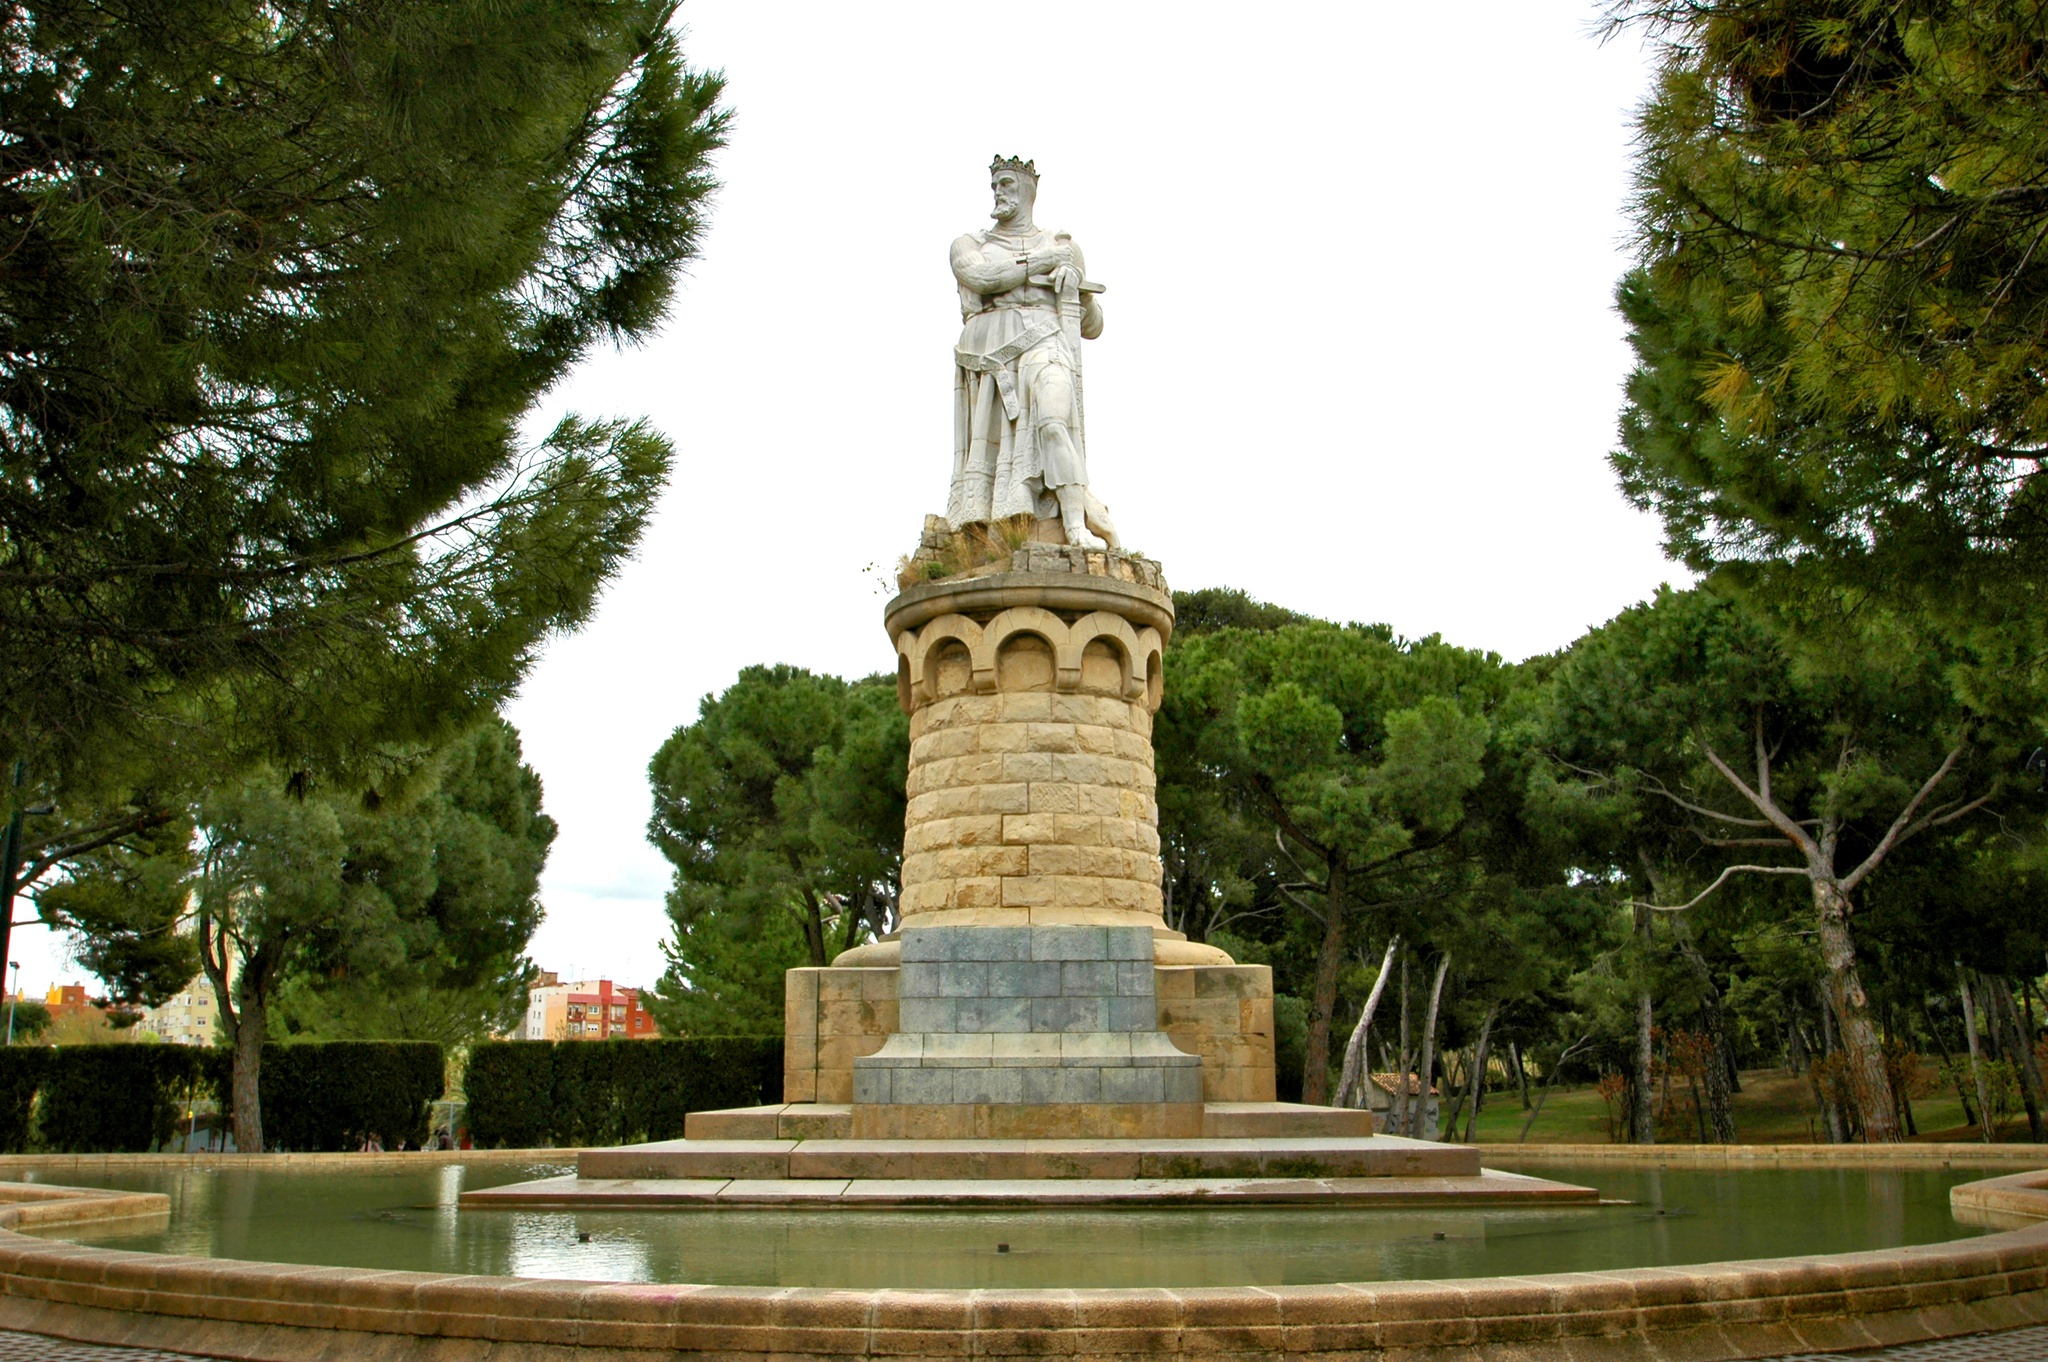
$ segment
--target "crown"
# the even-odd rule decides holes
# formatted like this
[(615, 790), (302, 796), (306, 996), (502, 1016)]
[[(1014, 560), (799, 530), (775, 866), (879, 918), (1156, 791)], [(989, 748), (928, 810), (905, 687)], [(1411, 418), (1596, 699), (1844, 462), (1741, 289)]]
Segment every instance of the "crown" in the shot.
[(990, 171), (992, 176), (1004, 170), (1014, 171), (1031, 177), (1035, 183), (1039, 177), (1034, 165), (1030, 160), (1013, 157), (998, 156), (991, 162)]

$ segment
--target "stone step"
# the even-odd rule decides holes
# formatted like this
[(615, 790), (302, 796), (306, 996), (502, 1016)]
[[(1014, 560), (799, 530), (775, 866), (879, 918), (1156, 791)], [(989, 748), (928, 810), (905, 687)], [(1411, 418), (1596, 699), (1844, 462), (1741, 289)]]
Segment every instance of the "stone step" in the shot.
[(1188, 1205), (1445, 1207), (1454, 1206), (1598, 1205), (1597, 1190), (1525, 1175), (1486, 1170), (1471, 1177), (1194, 1179), (1152, 1180), (1124, 1179), (753, 1179), (729, 1178), (609, 1180), (569, 1176), (463, 1192), (459, 1200), (463, 1210), (537, 1208), (598, 1210), (696, 1206), (839, 1207), (859, 1210), (898, 1207), (1135, 1207)]
[[(686, 1118), (685, 1137), (690, 1140), (766, 1140), (849, 1139), (853, 1132), (852, 1106), (848, 1104), (792, 1103), (690, 1113)], [(1368, 1137), (1375, 1131), (1371, 1112), (1279, 1102), (1210, 1103), (1206, 1105), (1202, 1126), (1202, 1138), (1258, 1139), (1267, 1137), (1308, 1138), (1323, 1136)]]
[(996, 1139), (975, 1140), (689, 1139), (582, 1152), (577, 1164), (584, 1179), (891, 1179), (952, 1180), (1072, 1178), (1092, 1179), (1475, 1177), (1481, 1172), (1478, 1149), (1384, 1136), (1323, 1138), (1056, 1140)]

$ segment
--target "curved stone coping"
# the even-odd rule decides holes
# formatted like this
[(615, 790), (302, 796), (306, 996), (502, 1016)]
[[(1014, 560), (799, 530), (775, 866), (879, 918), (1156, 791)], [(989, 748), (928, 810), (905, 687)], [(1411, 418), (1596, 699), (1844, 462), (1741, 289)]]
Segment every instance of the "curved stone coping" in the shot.
[(1974, 1212), (1988, 1217), (2019, 1222), (2048, 1220), (2048, 1171), (2035, 1171), (2005, 1176), (1957, 1186), (1951, 1189), (1951, 1208), (1957, 1212)]
[(1547, 1144), (1535, 1145), (1486, 1142), (1475, 1145), (1486, 1163), (1649, 1163), (1690, 1168), (1791, 1167), (1821, 1164), (1862, 1166), (1939, 1164), (1945, 1167), (2007, 1167), (2017, 1164), (2048, 1164), (2048, 1146), (2029, 1144), (1987, 1144), (1979, 1142), (1954, 1142), (1889, 1145), (1880, 1144), (1678, 1145)]
[(1170, 639), (1175, 619), (1171, 598), (1165, 593), (1137, 584), (1106, 577), (1060, 572), (1010, 572), (970, 578), (946, 579), (911, 587), (892, 599), (885, 608), (885, 626), (892, 639), (948, 613), (991, 614), (1005, 609), (1032, 606), (1058, 611), (1090, 612), (1108, 608), (1139, 625), (1158, 629), (1163, 643)]
[[(0, 1326), (100, 1342), (195, 1351), (252, 1362), (373, 1357), (382, 1362), (652, 1362), (686, 1353), (792, 1362), (925, 1356), (1138, 1358), (1243, 1356), (1414, 1362), (1584, 1362), (1588, 1359), (1699, 1362), (1866, 1348), (2048, 1322), (2048, 1223), (1964, 1241), (1849, 1254), (1542, 1276), (1275, 1288), (1024, 1290), (855, 1290), (581, 1283), (239, 1262), (104, 1249), (31, 1238), (8, 1226), (105, 1218), (115, 1202), (161, 1203), (163, 1198), (25, 1185), (0, 1191), (20, 1198), (0, 1208)], [(2048, 1220), (2048, 1171), (2003, 1177), (1955, 1191), (1997, 1201), (1997, 1210)]]
[(357, 1171), (394, 1171), (451, 1164), (503, 1165), (574, 1164), (583, 1147), (546, 1147), (542, 1148), (454, 1151), (415, 1151), (372, 1154), (341, 1152), (313, 1152), (253, 1154), (208, 1152), (183, 1153), (21, 1154), (0, 1155), (0, 1179), (19, 1177), (23, 1173), (65, 1175), (134, 1170), (217, 1169)]

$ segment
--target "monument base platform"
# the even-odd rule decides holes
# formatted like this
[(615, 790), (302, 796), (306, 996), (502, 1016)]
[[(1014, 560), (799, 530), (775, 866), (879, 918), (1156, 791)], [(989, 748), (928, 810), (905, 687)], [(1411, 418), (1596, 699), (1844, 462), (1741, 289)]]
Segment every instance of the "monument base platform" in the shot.
[[(1366, 1137), (1374, 1134), (1374, 1117), (1367, 1111), (1277, 1102), (1210, 1102), (1196, 1107), (1197, 1121), (1192, 1129), (1169, 1132), (1163, 1137), (1222, 1139)], [(794, 1103), (689, 1113), (685, 1122), (685, 1140), (844, 1140), (867, 1136), (856, 1128), (853, 1104)], [(1028, 1132), (1016, 1137), (1054, 1137), (1053, 1132)], [(938, 1135), (932, 1138), (967, 1138), (971, 1136)]]
[(466, 1210), (542, 1208), (600, 1210), (777, 1207), (868, 1210), (892, 1208), (1051, 1208), (1080, 1209), (1203, 1206), (1371, 1206), (1389, 1209), (1458, 1207), (1597, 1206), (1600, 1195), (1592, 1189), (1516, 1174), (1483, 1169), (1475, 1175), (1341, 1178), (1264, 1177), (1260, 1178), (817, 1178), (783, 1179), (730, 1177), (613, 1179), (567, 1176), (463, 1193), (459, 1204)]
[(731, 1140), (687, 1139), (581, 1152), (578, 1171), (584, 1179), (883, 1179), (956, 1180), (1014, 1179), (1359, 1178), (1476, 1177), (1482, 1172), (1476, 1148), (1399, 1138), (1322, 1136), (1305, 1138), (844, 1140), (831, 1138)]

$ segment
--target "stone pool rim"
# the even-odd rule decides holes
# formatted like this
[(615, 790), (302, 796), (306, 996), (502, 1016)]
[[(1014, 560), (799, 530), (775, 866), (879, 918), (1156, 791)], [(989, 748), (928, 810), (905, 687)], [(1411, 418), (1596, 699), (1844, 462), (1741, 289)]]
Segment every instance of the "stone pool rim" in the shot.
[[(1849, 1253), (1596, 1272), (1294, 1287), (1094, 1289), (855, 1289), (600, 1283), (289, 1265), (88, 1247), (16, 1232), (117, 1218), (168, 1215), (168, 1197), (9, 1181), (0, 1187), (0, 1326), (88, 1342), (151, 1347), (257, 1362), (350, 1358), (403, 1362), (643, 1362), (686, 1354), (780, 1362), (873, 1357), (1275, 1358), (1585, 1362), (1591, 1359), (1705, 1362), (1868, 1348), (2048, 1323), (2048, 1222), (1940, 1243)], [(1662, 1163), (1674, 1166), (2037, 1167), (1952, 1188), (1952, 1206), (2011, 1223), (2048, 1218), (2048, 1147), (1949, 1144), (1896, 1146), (1489, 1146), (1489, 1163)], [(375, 1155), (73, 1155), (0, 1157), (0, 1177), (171, 1167), (351, 1168), (559, 1162), (573, 1150), (524, 1150)]]

